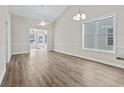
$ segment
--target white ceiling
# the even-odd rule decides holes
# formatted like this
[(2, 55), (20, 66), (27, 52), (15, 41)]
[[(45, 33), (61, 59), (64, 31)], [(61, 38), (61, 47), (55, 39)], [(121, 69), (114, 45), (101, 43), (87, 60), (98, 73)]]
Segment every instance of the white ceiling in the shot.
[(15, 15), (27, 17), (35, 19), (42, 20), (46, 21), (51, 22), (55, 21), (65, 10), (65, 8), (66, 10), (68, 6), (62, 5), (44, 5), (41, 9), (41, 6), (39, 5), (13, 5), (9, 6), (10, 13), (13, 15)]

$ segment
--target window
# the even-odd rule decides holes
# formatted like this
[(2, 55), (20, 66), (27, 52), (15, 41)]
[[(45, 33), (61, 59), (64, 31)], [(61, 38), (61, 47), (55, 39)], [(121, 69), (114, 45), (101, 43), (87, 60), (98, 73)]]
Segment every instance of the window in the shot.
[(47, 43), (47, 34), (45, 34), (45, 43)]
[(31, 32), (30, 35), (30, 43), (33, 44), (35, 43), (35, 37), (33, 32)]
[(114, 53), (115, 51), (115, 29), (116, 31), (115, 26), (115, 15), (111, 16), (109, 16), (102, 18), (87, 22), (83, 23), (83, 39), (82, 37), (83, 42), (82, 45), (84, 50), (92, 50), (106, 52)]
[(108, 42), (107, 45), (109, 46), (113, 46), (113, 29), (111, 28), (109, 29), (108, 30), (108, 39), (107, 37)]
[(43, 37), (41, 36), (39, 36), (39, 43), (42, 43), (43, 41)]

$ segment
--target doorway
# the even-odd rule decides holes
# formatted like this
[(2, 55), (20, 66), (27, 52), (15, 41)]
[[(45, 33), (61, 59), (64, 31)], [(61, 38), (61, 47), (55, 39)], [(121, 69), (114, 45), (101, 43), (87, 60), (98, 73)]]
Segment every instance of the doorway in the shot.
[(47, 30), (33, 29), (31, 29), (30, 32), (30, 50), (35, 49), (47, 49)]

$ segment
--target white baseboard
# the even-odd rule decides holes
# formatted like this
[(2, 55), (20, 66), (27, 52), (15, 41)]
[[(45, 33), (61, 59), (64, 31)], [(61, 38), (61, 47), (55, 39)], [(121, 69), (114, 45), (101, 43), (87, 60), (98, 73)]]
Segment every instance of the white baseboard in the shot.
[(12, 55), (11, 53), (8, 58), (7, 64), (8, 63), (9, 63)]
[(52, 49), (50, 49), (46, 51), (50, 52), (48, 51), (55, 51)]
[(65, 54), (77, 57), (86, 59), (94, 61), (100, 63), (113, 66), (116, 67), (124, 69), (124, 65), (119, 64), (110, 62), (109, 61), (105, 61), (97, 59), (90, 57), (82, 56), (74, 54), (67, 52), (59, 50), (54, 50), (55, 52), (59, 52)]
[[(23, 52), (13, 52), (12, 55), (19, 54), (30, 53), (30, 51), (27, 51)], [(49, 49), (46, 51), (55, 51), (53, 49)]]
[(31, 53), (29, 52), (14, 52), (16, 53), (12, 53), (12, 55), (19, 54)]
[(6, 71), (6, 66), (3, 66), (0, 76), (0, 86), (1, 84)]

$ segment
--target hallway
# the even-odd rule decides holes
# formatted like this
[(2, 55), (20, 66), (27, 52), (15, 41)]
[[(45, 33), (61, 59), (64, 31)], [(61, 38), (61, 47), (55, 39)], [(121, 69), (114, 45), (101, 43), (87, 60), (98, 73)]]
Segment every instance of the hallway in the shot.
[(122, 69), (117, 68), (90, 61), (67, 55), (55, 52), (47, 52), (42, 49), (33, 49), (30, 54), (21, 54), (13, 55), (11, 59), (11, 62), (7, 64), (7, 69), (6, 74), (3, 81), (1, 86), (5, 86), (9, 87), (11, 86), (16, 87), (14, 86), (20, 87), (18, 86), (25, 87), (38, 87), (43, 86), (43, 87), (47, 86), (58, 87), (70, 87), (79, 86), (77, 87), (86, 86), (109, 86), (124, 86), (124, 70)]

